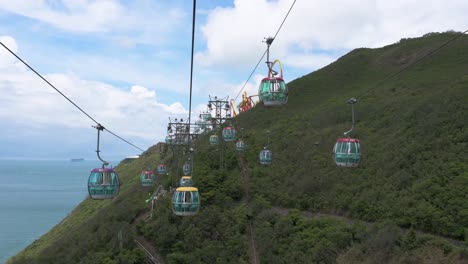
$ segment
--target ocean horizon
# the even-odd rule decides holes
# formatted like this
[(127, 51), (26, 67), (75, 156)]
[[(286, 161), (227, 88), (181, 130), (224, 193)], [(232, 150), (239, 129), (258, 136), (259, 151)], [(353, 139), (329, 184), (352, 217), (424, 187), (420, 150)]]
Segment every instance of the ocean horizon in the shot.
[[(102, 163), (97, 160), (86, 160), (73, 162), (69, 159), (54, 160), (0, 159), (0, 264), (4, 264), (8, 259), (15, 255), (41, 236), (47, 232), (64, 218), (82, 201), (87, 198), (87, 179), (92, 168), (100, 167)], [(111, 165), (115, 166), (118, 164), (112, 161)]]

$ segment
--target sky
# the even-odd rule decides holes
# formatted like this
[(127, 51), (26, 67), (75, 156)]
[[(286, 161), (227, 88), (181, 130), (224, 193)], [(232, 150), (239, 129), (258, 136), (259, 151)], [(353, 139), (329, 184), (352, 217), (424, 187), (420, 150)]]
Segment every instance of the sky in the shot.
[[(192, 0), (24, 0), (20, 1), (0, 0), (0, 41), (17, 54), (78, 105), (106, 128), (143, 149), (165, 140), (168, 118), (188, 118), (192, 16)], [(325, 1), (297, 0), (286, 21), (270, 49), (270, 58), (282, 60), (284, 71), (284, 79), (288, 82), (326, 66), (353, 49), (362, 47), (375, 48), (398, 42), (402, 38), (419, 37), (429, 32), (464, 31), (468, 28), (468, 1), (452, 0), (329, 0)], [(237, 96), (267, 45), (261, 41), (266, 37), (274, 35), (294, 0), (198, 0), (196, 18), (192, 109), (194, 118), (205, 109), (209, 95), (233, 99)], [(80, 157), (95, 159), (97, 131), (92, 127), (94, 123), (35, 75), (4, 49), (0, 46), (0, 146), (0, 159), (64, 159)], [(101, 137), (101, 155), (104, 159), (119, 160), (127, 156), (138, 155), (141, 151), (104, 132)], [(261, 63), (245, 87), (249, 95), (255, 94), (260, 81), (267, 72), (266, 64)]]

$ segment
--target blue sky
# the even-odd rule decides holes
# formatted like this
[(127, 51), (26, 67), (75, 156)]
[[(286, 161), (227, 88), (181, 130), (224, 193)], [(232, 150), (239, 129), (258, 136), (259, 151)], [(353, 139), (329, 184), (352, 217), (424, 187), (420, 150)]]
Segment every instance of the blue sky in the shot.
[[(0, 0), (0, 39), (106, 127), (145, 149), (165, 137), (168, 117), (187, 117), (188, 107), (192, 2), (188, 0), (152, 0), (130, 1), (108, 0), (52, 0), (48, 1), (32, 0), (16, 1)], [(325, 66), (356, 47), (378, 47), (396, 42), (401, 38), (416, 37), (428, 32), (452, 30), (464, 31), (468, 25), (468, 1), (378, 1), (374, 0), (352, 1), (340, 0), (322, 1), (298, 0), (271, 49), (271, 57), (280, 59), (284, 63), (286, 81), (290, 81)], [(293, 0), (218, 0), (199, 0), (197, 9), (193, 104), (195, 113), (203, 111), (209, 95), (235, 97), (264, 50), (263, 37), (273, 36)], [(0, 120), (4, 126), (0, 133), (0, 158), (64, 159), (74, 157), (94, 158), (96, 131), (90, 127), (93, 123), (4, 51), (0, 50)], [(140, 152), (105, 132), (102, 143), (102, 156), (115, 160)], [(246, 87), (249, 94), (255, 94), (259, 81), (267, 71), (262, 63)]]

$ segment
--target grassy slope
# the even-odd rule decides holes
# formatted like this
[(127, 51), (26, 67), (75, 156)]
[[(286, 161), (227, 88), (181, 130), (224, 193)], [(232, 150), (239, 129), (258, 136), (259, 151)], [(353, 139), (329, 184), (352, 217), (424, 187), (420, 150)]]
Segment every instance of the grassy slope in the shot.
[[(461, 239), (466, 235), (468, 224), (468, 173), (466, 152), (468, 137), (466, 122), (468, 114), (468, 37), (463, 38), (382, 85), (370, 90), (376, 82), (405, 66), (450, 38), (451, 34), (437, 34), (429, 37), (407, 40), (378, 49), (357, 49), (327, 67), (289, 83), (290, 97), (288, 105), (278, 109), (256, 108), (237, 117), (237, 126), (245, 128), (244, 136), (249, 146), (244, 156), (248, 166), (249, 180), (239, 178), (238, 162), (232, 144), (225, 147), (226, 169), (219, 167), (219, 152), (199, 145), (196, 154), (195, 181), (202, 194), (202, 212), (195, 218), (181, 218), (172, 216), (167, 198), (156, 210), (158, 217), (138, 229), (155, 243), (170, 263), (203, 262), (246, 263), (249, 238), (245, 228), (249, 222), (254, 226), (261, 259), (263, 263), (300, 262), (307, 260), (330, 262), (370, 262), (385, 259), (400, 263), (406, 261), (417, 263), (430, 256), (436, 261), (455, 262), (459, 256), (443, 243), (396, 232), (395, 224)], [(59, 259), (66, 263), (79, 262), (84, 256), (90, 264), (92, 259), (103, 259), (102, 254), (119, 255), (116, 239), (116, 230), (123, 230), (126, 250), (132, 248), (130, 224), (142, 209), (146, 193), (139, 190), (137, 176), (148, 161), (154, 169), (158, 156), (154, 148), (139, 160), (117, 168), (124, 181), (121, 194), (112, 201), (86, 201), (63, 222), (16, 257), (16, 263), (31, 263)], [(361, 98), (356, 107), (358, 120), (354, 135), (362, 140), (364, 159), (359, 169), (341, 169), (336, 167), (331, 159), (331, 151), (336, 137), (349, 128), (350, 110), (345, 101), (354, 95)], [(386, 221), (375, 228), (334, 220), (305, 219), (296, 213), (283, 216), (270, 212), (271, 205), (304, 210), (337, 213), (368, 221)], [(256, 166), (257, 153), (266, 141), (265, 130), (270, 130), (275, 161), (271, 168)], [(245, 183), (250, 187), (251, 196), (246, 198)], [(206, 137), (198, 144), (207, 145)], [(182, 161), (171, 160), (173, 165)], [(88, 215), (82, 211), (88, 207)]]
[[(112, 200), (95, 200), (85, 199), (76, 209), (60, 223), (9, 261), (13, 262), (26, 263), (36, 261), (39, 263), (47, 263), (48, 257), (53, 256), (53, 259), (58, 259), (65, 263), (73, 263), (85, 256), (87, 252), (100, 251), (93, 246), (107, 243), (111, 241), (115, 244), (119, 244), (115, 241), (115, 232), (122, 229), (125, 245), (133, 245), (132, 236), (133, 231), (129, 226), (139, 213), (143, 211), (146, 206), (144, 201), (147, 197), (148, 193), (154, 191), (151, 189), (142, 189), (139, 185), (139, 175), (143, 169), (148, 167), (154, 169), (159, 162), (159, 152), (156, 147), (152, 147), (143, 154), (140, 159), (127, 163), (122, 162), (117, 166), (116, 170), (122, 183), (121, 189), (118, 197)], [(73, 252), (66, 249), (71, 247), (73, 248)], [(115, 249), (116, 245), (112, 245)]]
[[(468, 225), (468, 167), (466, 151), (468, 136), (467, 120), (468, 112), (468, 58), (467, 37), (442, 50), (398, 76), (371, 90), (374, 83), (449, 39), (451, 35), (436, 35), (431, 37), (407, 40), (400, 44), (373, 50), (367, 49), (357, 49), (334, 63), (312, 74), (293, 81), (288, 105), (280, 109), (266, 109), (258, 107), (252, 111), (238, 117), (238, 124), (246, 129), (252, 150), (249, 157), (254, 181), (254, 191), (275, 204), (312, 210), (345, 212), (356, 218), (368, 220), (392, 219), (400, 225), (463, 239)], [(356, 105), (357, 126), (353, 135), (361, 139), (364, 157), (362, 165), (359, 169), (337, 169), (331, 160), (331, 150), (336, 138), (350, 127), (350, 108), (344, 103), (347, 99), (357, 95), (361, 101)], [(255, 154), (259, 151), (262, 135), (266, 130), (270, 131), (275, 160), (272, 168), (264, 169), (255, 165)]]

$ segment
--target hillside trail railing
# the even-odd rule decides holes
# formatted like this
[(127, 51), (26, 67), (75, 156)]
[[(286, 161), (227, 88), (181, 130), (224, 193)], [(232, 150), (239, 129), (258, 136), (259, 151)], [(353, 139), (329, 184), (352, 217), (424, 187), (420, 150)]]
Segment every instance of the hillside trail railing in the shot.
[(134, 241), (138, 247), (142, 249), (145, 253), (146, 258), (146, 262), (150, 264), (164, 264), (164, 262), (154, 256), (153, 255), (138, 239), (135, 239)]
[(153, 216), (153, 212), (156, 201), (165, 196), (167, 192), (163, 187), (162, 185), (159, 185), (153, 196), (153, 198), (151, 202), (151, 210), (145, 215), (143, 219), (145, 222), (149, 221), (152, 217)]

